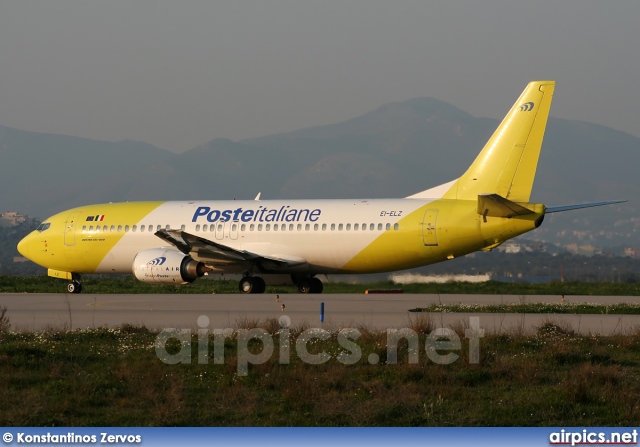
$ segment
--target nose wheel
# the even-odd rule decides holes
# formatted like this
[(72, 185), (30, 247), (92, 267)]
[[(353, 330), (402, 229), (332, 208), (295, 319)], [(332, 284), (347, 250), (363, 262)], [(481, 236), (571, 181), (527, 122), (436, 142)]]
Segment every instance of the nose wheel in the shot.
[(75, 280), (67, 284), (67, 291), (68, 293), (77, 294), (82, 292), (82, 285), (79, 281)]

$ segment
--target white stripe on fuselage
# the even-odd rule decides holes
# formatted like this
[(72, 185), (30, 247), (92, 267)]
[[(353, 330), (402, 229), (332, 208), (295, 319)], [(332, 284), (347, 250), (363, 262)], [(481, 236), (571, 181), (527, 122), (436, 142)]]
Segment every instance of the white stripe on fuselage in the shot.
[[(129, 231), (105, 257), (95, 273), (129, 273), (135, 255), (143, 250), (165, 246), (166, 242), (154, 235), (158, 228), (182, 229), (187, 232), (239, 250), (245, 250), (265, 256), (286, 256), (304, 258), (311, 265), (324, 267), (329, 271), (340, 268), (384, 232), (387, 224), (393, 225), (417, 209), (433, 201), (413, 199), (370, 199), (364, 200), (229, 201), (165, 202), (138, 222), (123, 222), (125, 224), (138, 227), (136, 231)], [(222, 235), (218, 230), (219, 225), (223, 226)], [(140, 226), (145, 226), (145, 232), (140, 231)], [(149, 225), (153, 225), (153, 230), (148, 232)], [(367, 225), (366, 230), (362, 230), (363, 223)], [(224, 217), (230, 218), (223, 223)], [(359, 229), (354, 230), (356, 223)], [(278, 229), (273, 231), (277, 223)]]

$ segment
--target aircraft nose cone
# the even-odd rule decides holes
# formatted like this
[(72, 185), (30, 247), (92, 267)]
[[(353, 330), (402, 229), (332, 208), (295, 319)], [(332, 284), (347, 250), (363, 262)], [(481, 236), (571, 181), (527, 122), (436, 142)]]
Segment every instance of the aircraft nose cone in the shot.
[(19, 253), (24, 257), (29, 259), (29, 245), (27, 241), (27, 237), (25, 237), (18, 243), (17, 248)]

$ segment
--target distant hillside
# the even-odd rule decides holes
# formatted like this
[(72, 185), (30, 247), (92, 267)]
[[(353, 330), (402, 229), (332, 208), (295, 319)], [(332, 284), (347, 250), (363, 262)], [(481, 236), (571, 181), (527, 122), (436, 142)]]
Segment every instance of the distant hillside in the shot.
[[(321, 198), (402, 197), (458, 177), (473, 160), (497, 125), (499, 120), (475, 117), (445, 102), (429, 98), (417, 98), (407, 101), (390, 103), (362, 116), (339, 123), (235, 142), (224, 139), (217, 139), (179, 155), (166, 152), (145, 143), (127, 141), (112, 143), (65, 136), (20, 131), (0, 126), (0, 209), (21, 211), (34, 216), (45, 217), (66, 208), (89, 203), (130, 200), (209, 199), (253, 198), (261, 190), (263, 198)], [(600, 125), (550, 118), (531, 200), (551, 204), (561, 204), (610, 199), (633, 199), (640, 190), (640, 177), (636, 172), (640, 162), (640, 139)], [(549, 216), (541, 229), (528, 236), (563, 243), (575, 242), (614, 245), (638, 245), (638, 207), (632, 202), (620, 206)]]

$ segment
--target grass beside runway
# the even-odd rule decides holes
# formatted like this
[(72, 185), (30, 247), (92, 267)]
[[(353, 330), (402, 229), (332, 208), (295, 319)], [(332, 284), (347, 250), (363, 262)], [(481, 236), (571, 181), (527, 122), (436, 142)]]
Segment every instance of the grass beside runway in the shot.
[[(453, 282), (441, 284), (415, 284), (399, 285), (389, 281), (354, 284), (338, 282), (324, 282), (324, 293), (363, 293), (367, 290), (401, 289), (405, 293), (438, 294), (488, 294), (521, 295), (566, 295), (615, 296), (640, 296), (640, 284), (622, 283), (548, 283), (540, 284), (518, 283), (505, 283), (494, 281), (478, 283)], [(189, 285), (159, 285), (143, 283), (130, 276), (120, 277), (96, 277), (87, 275), (83, 280), (83, 293), (120, 293), (124, 294), (139, 293), (157, 294), (162, 293), (176, 294), (239, 293), (237, 280), (213, 280), (202, 278)], [(65, 281), (45, 276), (0, 276), (0, 293), (65, 293)], [(269, 286), (265, 293), (276, 294), (297, 293), (295, 286)]]
[[(239, 320), (233, 336), (224, 340), (223, 364), (214, 364), (215, 341), (211, 335), (202, 342), (209, 357), (199, 365), (199, 339), (194, 330), (183, 349), (175, 338), (165, 344), (170, 355), (190, 354), (192, 360), (172, 365), (161, 362), (156, 353), (158, 334), (143, 327), (125, 326), (114, 329), (101, 328), (78, 331), (11, 332), (6, 318), (0, 331), (0, 426), (412, 426), (635, 426), (640, 418), (640, 330), (609, 336), (580, 335), (551, 320), (539, 327), (533, 336), (514, 329), (511, 333), (485, 334), (479, 341), (479, 364), (469, 363), (471, 343), (464, 337), (469, 326), (464, 320), (452, 327), (460, 341), (460, 349), (438, 349), (437, 355), (455, 354), (460, 357), (448, 365), (435, 363), (427, 353), (427, 336), (436, 328), (427, 315), (417, 314), (411, 323), (419, 349), (412, 351), (404, 338), (398, 345), (398, 362), (393, 364), (386, 333), (359, 327), (360, 337), (352, 340), (362, 352), (355, 364), (349, 365), (337, 360), (340, 353), (355, 352), (353, 345), (346, 351), (333, 330), (325, 341), (307, 327), (292, 328), (288, 336), (280, 335), (278, 321)], [(240, 374), (238, 365), (243, 363), (237, 329), (260, 328), (274, 343), (273, 353), (260, 364), (248, 364), (247, 375)], [(330, 357), (326, 363), (314, 365), (302, 361), (297, 348), (302, 334), (306, 334), (305, 348), (312, 354), (327, 353)], [(264, 345), (256, 339), (247, 344), (250, 353), (258, 355)], [(291, 344), (287, 355), (281, 354), (280, 345), (286, 339)], [(417, 355), (417, 364), (409, 363), (410, 355)]]
[(489, 305), (475, 304), (432, 304), (427, 307), (410, 309), (409, 312), (437, 312), (492, 313), (551, 314), (572, 314), (583, 315), (587, 314), (608, 315), (640, 315), (640, 303), (631, 304), (623, 303), (606, 305), (590, 303), (524, 303), (494, 304)]

